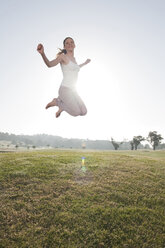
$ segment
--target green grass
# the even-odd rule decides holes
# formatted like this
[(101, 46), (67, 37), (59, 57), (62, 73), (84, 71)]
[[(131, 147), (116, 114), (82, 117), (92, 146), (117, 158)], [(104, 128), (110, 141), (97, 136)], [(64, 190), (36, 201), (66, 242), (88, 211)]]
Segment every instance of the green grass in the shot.
[[(146, 152), (142, 151), (120, 151), (100, 152), (88, 151), (50, 150), (44, 151), (6, 153), (0, 153), (0, 248), (15, 247), (40, 247), (47, 248), (51, 247), (86, 248), (99, 248), (103, 247), (112, 248), (120, 247), (141, 248), (165, 248), (165, 151), (150, 151)], [(81, 167), (81, 159), (82, 155), (86, 157), (84, 171)]]

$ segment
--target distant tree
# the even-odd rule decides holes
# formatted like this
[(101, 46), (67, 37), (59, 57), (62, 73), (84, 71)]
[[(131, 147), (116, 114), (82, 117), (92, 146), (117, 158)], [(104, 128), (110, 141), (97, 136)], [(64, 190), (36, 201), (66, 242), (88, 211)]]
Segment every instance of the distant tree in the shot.
[(34, 145), (31, 147), (34, 149), (37, 147)]
[(114, 138), (111, 138), (111, 142), (115, 150), (118, 150), (119, 146), (119, 144), (112, 139)]
[(147, 140), (149, 141), (153, 148), (154, 151), (159, 144), (160, 144), (162, 139), (163, 139), (161, 135), (156, 133), (158, 132), (156, 131), (150, 131), (148, 135)]
[(15, 148), (18, 149), (19, 145), (17, 145), (19, 144), (15, 145)]
[(133, 144), (136, 151), (138, 146), (141, 142), (142, 141), (146, 140), (145, 139), (145, 138), (139, 135), (140, 136), (134, 136), (133, 139)]
[(146, 149), (150, 149), (150, 148), (149, 144), (145, 144), (144, 148)]
[(130, 140), (131, 150), (134, 150), (134, 144), (133, 139), (131, 142)]

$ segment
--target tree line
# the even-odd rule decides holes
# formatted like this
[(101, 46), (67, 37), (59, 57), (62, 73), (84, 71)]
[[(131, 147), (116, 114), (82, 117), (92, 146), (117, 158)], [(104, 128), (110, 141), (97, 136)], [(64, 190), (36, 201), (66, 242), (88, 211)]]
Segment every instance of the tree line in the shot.
[[(148, 141), (152, 147), (154, 151), (159, 145), (160, 145), (162, 140), (163, 140), (163, 136), (162, 138), (161, 134), (158, 134), (157, 131), (150, 131), (147, 137), (146, 138), (140, 135), (136, 136), (135, 135), (131, 141), (130, 140), (131, 150), (137, 150), (138, 146), (140, 145), (142, 141)], [(118, 150), (120, 146), (123, 142), (115, 142), (113, 138), (111, 138), (112, 145), (113, 145), (115, 150)]]

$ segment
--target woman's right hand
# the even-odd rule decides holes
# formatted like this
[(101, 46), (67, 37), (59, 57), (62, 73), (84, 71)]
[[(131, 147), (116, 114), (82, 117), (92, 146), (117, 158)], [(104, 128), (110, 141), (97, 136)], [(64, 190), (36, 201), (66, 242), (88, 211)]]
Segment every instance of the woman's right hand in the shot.
[(37, 49), (37, 51), (41, 54), (45, 53), (44, 52), (44, 48), (42, 44), (38, 44)]

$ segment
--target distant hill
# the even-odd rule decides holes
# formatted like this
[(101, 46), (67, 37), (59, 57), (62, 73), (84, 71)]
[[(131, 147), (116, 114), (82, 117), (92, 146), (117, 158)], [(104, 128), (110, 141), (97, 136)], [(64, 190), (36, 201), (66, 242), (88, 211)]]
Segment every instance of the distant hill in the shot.
[[(107, 150), (114, 150), (114, 146), (113, 146), (111, 141), (107, 140), (97, 140), (81, 139), (65, 138), (58, 136), (50, 135), (46, 134), (26, 135), (18, 135), (1, 132), (0, 133), (0, 147), (22, 147), (31, 148), (29, 147), (38, 148), (59, 148), (80, 149), (84, 148), (88, 149)], [(131, 149), (130, 142), (124, 142), (118, 141), (119, 142), (115, 141), (119, 144), (119, 149), (117, 150), (129, 150)], [(147, 148), (147, 149), (151, 148), (149, 146), (145, 146), (145, 148), (141, 143), (138, 147), (138, 149), (143, 149)], [(165, 144), (160, 144), (162, 145), (159, 145), (158, 149), (163, 149), (165, 148)]]
[[(12, 145), (20, 147), (43, 147), (64, 148), (68, 148), (79, 149), (84, 148), (89, 149), (110, 150), (114, 150), (114, 148), (110, 140), (90, 140), (76, 139), (70, 138), (72, 139), (65, 138), (58, 136), (49, 135), (45, 134), (27, 135), (18, 135), (0, 132), (0, 139), (1, 145), (3, 141), (4, 141), (8, 143), (8, 147), (10, 144)], [(130, 149), (130, 145), (129, 142), (125, 142), (118, 148), (121, 150), (126, 150)]]

